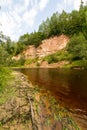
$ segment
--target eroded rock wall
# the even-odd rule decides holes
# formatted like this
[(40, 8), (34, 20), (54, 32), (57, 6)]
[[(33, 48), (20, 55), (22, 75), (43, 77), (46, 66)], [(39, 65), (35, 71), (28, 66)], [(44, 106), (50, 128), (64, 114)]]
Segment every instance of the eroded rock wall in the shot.
[(22, 54), (25, 58), (26, 59), (40, 57), (38, 58), (43, 57), (47, 55), (52, 54), (60, 50), (65, 48), (69, 40), (70, 39), (66, 36), (62, 34), (63, 35), (52, 37), (50, 38), (42, 41), (42, 45), (41, 43), (40, 46), (37, 48), (36, 48), (32, 45), (27, 47), (27, 49), (22, 52), (23, 53), (18, 55), (14, 57), (12, 58), (16, 60), (20, 59), (20, 58)]
[(67, 44), (67, 43), (69, 40), (69, 38), (67, 36), (63, 35), (59, 36), (56, 36), (52, 38), (48, 39), (42, 41), (42, 43), (37, 49), (37, 56), (39, 57), (43, 57), (49, 54), (52, 54), (60, 50), (65, 48)]

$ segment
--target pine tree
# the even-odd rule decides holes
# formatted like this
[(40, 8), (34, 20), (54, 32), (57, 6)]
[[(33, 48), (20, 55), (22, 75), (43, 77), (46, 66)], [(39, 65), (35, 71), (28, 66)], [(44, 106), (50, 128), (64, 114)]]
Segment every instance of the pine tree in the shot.
[(84, 4), (83, 0), (81, 0), (80, 9), (83, 9), (83, 4)]

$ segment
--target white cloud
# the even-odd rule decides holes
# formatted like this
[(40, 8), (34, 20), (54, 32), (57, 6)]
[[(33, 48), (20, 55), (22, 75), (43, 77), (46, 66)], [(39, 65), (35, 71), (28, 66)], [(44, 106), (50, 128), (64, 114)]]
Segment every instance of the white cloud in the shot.
[(75, 1), (74, 2), (74, 9), (79, 10), (80, 5), (81, 1), (82, 0), (77, 0)]
[[(56, 9), (59, 13), (63, 12), (61, 11), (64, 10), (68, 12), (71, 12), (73, 9), (78, 10), (79, 10), (80, 4), (81, 4), (81, 0), (64, 0), (60, 2), (59, 1), (56, 7)], [(83, 0), (84, 6), (86, 4), (87, 0)]]
[(23, 20), (24, 20), (27, 25), (28, 23), (28, 26), (32, 27), (34, 23), (35, 19), (35, 17), (36, 17), (38, 12), (38, 8), (34, 8), (36, 7), (32, 8), (30, 11), (26, 11), (23, 15)]
[(64, 3), (67, 5), (72, 5), (73, 1), (74, 0), (64, 0)]
[[(64, 4), (66, 5), (66, 9), (67, 8), (71, 6), (75, 8), (74, 9), (78, 10), (80, 6), (81, 2), (81, 0), (64, 0)], [(86, 4), (87, 0), (83, 0), (84, 4)]]
[(24, 6), (27, 8), (29, 6), (30, 0), (24, 0)]
[(1, 18), (1, 22), (2, 24), (1, 29), (4, 33), (5, 34), (9, 36), (13, 36), (11, 37), (14, 38), (13, 35), (14, 35), (13, 32), (14, 28), (16, 28), (16, 24), (13, 19), (8, 12), (4, 14), (3, 12)]
[(15, 3), (14, 10), (15, 12), (19, 14), (24, 12), (26, 8), (24, 8), (26, 7), (21, 5), (23, 4), (18, 3), (16, 5)]
[(0, 6), (9, 6), (7, 5), (11, 6), (13, 2), (12, 0), (0, 0)]
[(0, 14), (0, 22), (2, 25), (1, 27), (0, 25), (0, 30), (3, 31), (4, 34), (10, 36), (13, 40), (18, 38), (19, 35), (20, 37), (20, 35), (29, 31), (28, 29), (29, 27), (32, 28), (34, 24), (36, 16), (37, 16), (39, 12), (44, 10), (49, 1), (50, 0), (18, 0), (18, 2), (15, 2), (15, 0), (0, 0), (0, 4), (2, 8)]
[(41, 12), (43, 9), (44, 11), (44, 9), (48, 3), (50, 1), (48, 0), (41, 0), (39, 4)]
[[(17, 40), (18, 36), (19, 36), (24, 33), (28, 32), (30, 30), (27, 28), (31, 28), (32, 29), (35, 23), (35, 20), (38, 14), (45, 9), (45, 8), (50, 1), (51, 0), (18, 0), (16, 3), (15, 0), (0, 0), (0, 4), (2, 8), (0, 11), (0, 22), (2, 25), (1, 27), (0, 25), (0, 30), (2, 30), (4, 34), (11, 36), (11, 37), (14, 41), (15, 37)], [(55, 10), (59, 10), (57, 11), (62, 12), (62, 10), (66, 10), (70, 11), (72, 9), (77, 9), (78, 11), (80, 4), (81, 0), (61, 0), (61, 2), (58, 2), (57, 9)], [(83, 1), (85, 4), (87, 0), (83, 0)]]
[[(78, 10), (80, 6), (81, 2), (81, 0), (76, 0), (74, 3), (74, 8)], [(83, 0), (84, 6), (86, 4), (87, 0)]]
[(58, 3), (57, 8), (58, 12), (61, 13), (62, 13), (62, 10), (64, 10), (64, 5)]

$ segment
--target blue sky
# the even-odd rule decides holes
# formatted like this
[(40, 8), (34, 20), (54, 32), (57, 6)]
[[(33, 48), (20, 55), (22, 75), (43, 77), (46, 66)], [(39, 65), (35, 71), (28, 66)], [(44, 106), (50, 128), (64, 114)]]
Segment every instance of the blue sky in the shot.
[[(61, 13), (63, 9), (64, 10), (67, 12), (69, 12), (73, 10), (74, 9), (78, 10), (79, 8), (80, 2), (81, 0), (0, 0), (1, 9), (0, 12), (0, 21), (1, 25), (0, 26), (0, 31), (2, 31), (5, 35), (10, 36), (12, 40), (18, 40), (19, 36), (24, 34), (28, 32), (29, 33), (33, 32), (33, 31), (38, 29), (38, 27), (41, 23), (44, 20), (48, 17), (50, 17), (54, 12), (59, 11), (57, 12)], [(85, 2), (83, 3), (86, 3), (86, 0), (82, 0)]]

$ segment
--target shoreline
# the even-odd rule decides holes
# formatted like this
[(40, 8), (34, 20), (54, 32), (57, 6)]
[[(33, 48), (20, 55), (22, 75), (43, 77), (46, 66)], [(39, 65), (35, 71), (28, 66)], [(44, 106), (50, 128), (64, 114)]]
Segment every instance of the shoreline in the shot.
[[(19, 130), (24, 130), (24, 126), (26, 128), (25, 130), (31, 129), (31, 130), (35, 129), (40, 130), (50, 129), (49, 130), (53, 129), (57, 130), (56, 129), (60, 130), (66, 128), (70, 130), (73, 128), (75, 130), (80, 130), (80, 129), (73, 119), (71, 115), (67, 110), (60, 106), (60, 105), (50, 93), (50, 92), (43, 89), (38, 88), (38, 86), (33, 86), (33, 84), (26, 78), (28, 77), (21, 73), (15, 71), (13, 74), (15, 77), (15, 81), (13, 85), (14, 88), (15, 86), (15, 90), (13, 96), (5, 103), (0, 106), (0, 112), (2, 115), (0, 118), (1, 125), (2, 129), (0, 130), (4, 130), (8, 128), (11, 130), (13, 130), (13, 128)], [(2, 109), (4, 106), (4, 110)]]

